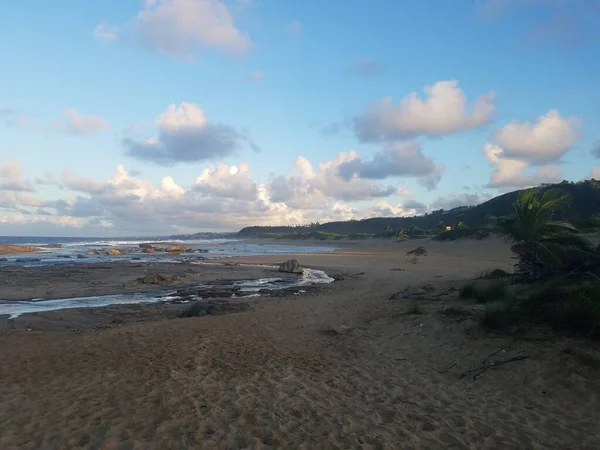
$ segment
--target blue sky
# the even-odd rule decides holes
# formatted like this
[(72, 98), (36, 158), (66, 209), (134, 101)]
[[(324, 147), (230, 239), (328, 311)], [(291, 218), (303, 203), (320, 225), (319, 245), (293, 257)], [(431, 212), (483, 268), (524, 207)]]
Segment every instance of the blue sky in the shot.
[(477, 203), (501, 192), (552, 181), (600, 178), (599, 122), (600, 116), (600, 35), (594, 25), (600, 16), (599, 0), (423, 0), (419, 1), (365, 0), (294, 1), (254, 0), (125, 0), (118, 2), (23, 0), (3, 9), (0, 48), (7, 66), (0, 74), (0, 234), (113, 235), (237, 229), (248, 224), (281, 224), (422, 213), (430, 209)]

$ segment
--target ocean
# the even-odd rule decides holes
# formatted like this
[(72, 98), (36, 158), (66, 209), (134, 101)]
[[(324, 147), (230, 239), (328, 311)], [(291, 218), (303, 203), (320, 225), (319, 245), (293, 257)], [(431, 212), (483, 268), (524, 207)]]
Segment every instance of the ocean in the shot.
[[(43, 248), (42, 252), (36, 253), (5, 255), (0, 255), (0, 267), (15, 264), (30, 266), (83, 262), (87, 263), (131, 260), (132, 257), (139, 258), (143, 262), (179, 262), (185, 258), (201, 257), (207, 259), (246, 256), (286, 254), (295, 254), (334, 251), (334, 247), (330, 246), (267, 244), (258, 244), (248, 240), (234, 239), (174, 239), (166, 237), (97, 238), (53, 237), (6, 237), (0, 236), (0, 244), (39, 246)], [(148, 254), (141, 251), (138, 244), (147, 242), (180, 245), (202, 251), (202, 253), (187, 253), (180, 256), (166, 253), (160, 253)], [(110, 248), (129, 249), (135, 252), (129, 252), (119, 256), (110, 256), (103, 253)], [(102, 254), (88, 256), (87, 252), (98, 249)], [(85, 259), (78, 259), (76, 255), (85, 255)], [(43, 247), (55, 245), (61, 248)]]

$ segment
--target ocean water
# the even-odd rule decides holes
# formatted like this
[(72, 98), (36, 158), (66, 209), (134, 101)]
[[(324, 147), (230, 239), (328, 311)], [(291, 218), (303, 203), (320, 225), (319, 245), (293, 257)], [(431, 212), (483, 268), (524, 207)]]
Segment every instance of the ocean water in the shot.
[[(125, 261), (138, 257), (143, 262), (180, 262), (186, 259), (200, 257), (207, 259), (242, 256), (312, 253), (319, 252), (331, 252), (335, 247), (303, 245), (256, 244), (246, 240), (225, 239), (179, 240), (162, 237), (154, 238), (125, 238), (114, 239), (80, 238), (26, 237), (0, 237), (0, 244), (43, 246), (60, 244), (62, 248), (43, 248), (42, 252), (35, 253), (8, 255), (0, 255), (0, 267), (10, 265), (17, 265), (34, 266), (52, 264), (70, 264), (79, 262), (88, 263), (94, 262)], [(175, 255), (163, 253), (146, 254), (139, 247), (139, 243), (150, 242), (160, 244), (172, 243), (203, 251), (202, 253), (187, 253), (180, 255)], [(111, 248), (131, 249), (136, 251), (118, 256), (98, 255), (86, 255), (87, 251), (94, 250), (105, 251)], [(86, 259), (77, 259), (78, 254), (85, 255)]]

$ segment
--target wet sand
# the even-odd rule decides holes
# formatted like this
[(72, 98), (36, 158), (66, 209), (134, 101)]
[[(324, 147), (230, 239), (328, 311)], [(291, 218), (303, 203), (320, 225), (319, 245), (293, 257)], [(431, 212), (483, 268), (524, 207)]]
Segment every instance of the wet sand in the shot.
[[(65, 331), (7, 331), (0, 333), (0, 449), (82, 448), (87, 449), (342, 449), (600, 449), (600, 368), (597, 344), (540, 330), (517, 336), (487, 334), (481, 330), (474, 316), (450, 317), (442, 312), (457, 303), (476, 312), (478, 307), (457, 300), (452, 288), (490, 268), (510, 269), (513, 262), (503, 242), (492, 240), (453, 242), (356, 243), (331, 254), (305, 254), (296, 256), (302, 264), (340, 274), (345, 278), (309, 295), (260, 299), (252, 303), (252, 310), (238, 314), (182, 319), (155, 319), (74, 333)], [(394, 292), (429, 284), (426, 299), (390, 299)], [(405, 261), (405, 251), (423, 244), (430, 253), (415, 264)], [(128, 278), (115, 268), (96, 289), (103, 289), (123, 282)], [(280, 255), (227, 260), (231, 262), (275, 263), (287, 258)], [(239, 266), (227, 266), (229, 276), (235, 276)], [(422, 314), (414, 314), (413, 304), (418, 302)], [(111, 313), (116, 319), (124, 312), (118, 308)], [(69, 293), (80, 292), (71, 285)], [(332, 326), (342, 334), (329, 332)], [(35, 286), (35, 273), (29, 275)]]

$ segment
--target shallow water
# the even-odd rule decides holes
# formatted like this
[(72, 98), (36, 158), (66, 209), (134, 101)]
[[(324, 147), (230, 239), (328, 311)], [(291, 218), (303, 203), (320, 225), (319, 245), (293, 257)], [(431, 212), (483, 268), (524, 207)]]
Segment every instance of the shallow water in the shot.
[[(129, 293), (123, 294), (83, 297), (64, 299), (19, 301), (9, 302), (0, 300), (0, 316), (8, 315), (10, 320), (24, 314), (66, 309), (87, 308), (95, 308), (113, 305), (172, 302), (182, 299), (173, 293)], [(325, 272), (313, 269), (305, 269), (303, 276), (284, 278), (276, 277), (237, 281), (233, 282), (231, 286), (240, 288), (240, 293), (247, 293), (247, 295), (237, 295), (236, 298), (253, 297), (261, 296), (257, 292), (263, 289), (275, 290), (306, 286), (317, 284), (327, 284), (333, 281)], [(214, 287), (209, 284), (202, 284), (202, 287)]]

